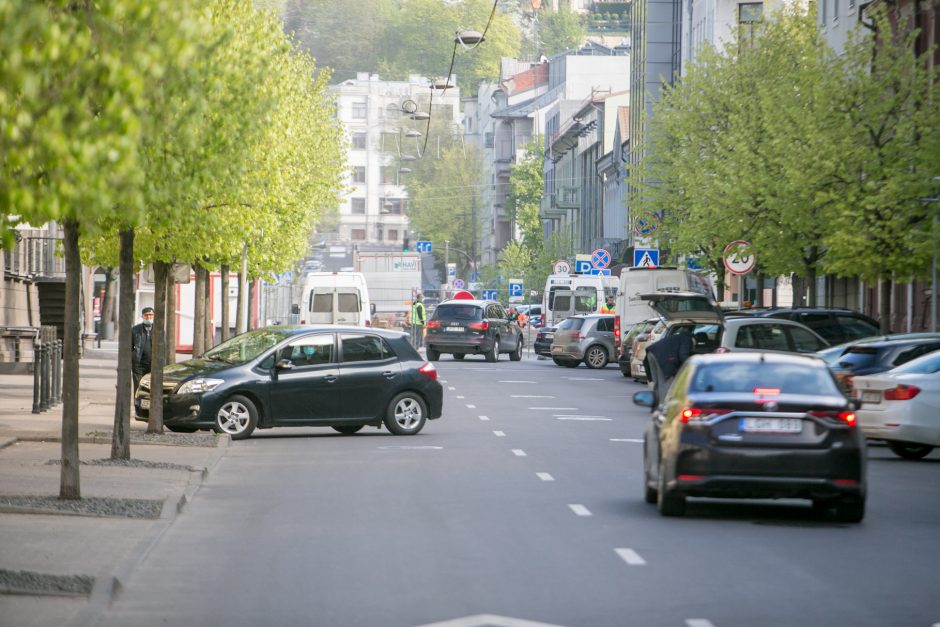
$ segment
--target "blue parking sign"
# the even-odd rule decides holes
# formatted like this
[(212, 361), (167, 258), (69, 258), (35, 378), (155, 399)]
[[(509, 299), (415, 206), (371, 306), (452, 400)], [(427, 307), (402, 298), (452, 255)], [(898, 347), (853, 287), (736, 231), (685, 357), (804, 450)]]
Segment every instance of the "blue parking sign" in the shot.
[(496, 300), (498, 296), (498, 291), (494, 289), (489, 289), (485, 290), (482, 290), (482, 300)]
[(523, 284), (519, 283), (511, 282), (509, 285), (509, 297), (522, 297), (523, 293)]

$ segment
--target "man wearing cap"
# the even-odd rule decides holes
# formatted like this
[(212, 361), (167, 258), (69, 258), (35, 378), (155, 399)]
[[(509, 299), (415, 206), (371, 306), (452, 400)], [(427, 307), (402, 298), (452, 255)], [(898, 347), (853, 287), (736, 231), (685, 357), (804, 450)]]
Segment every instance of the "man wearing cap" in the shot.
[(134, 326), (131, 331), (132, 339), (132, 360), (133, 390), (136, 394), (142, 376), (150, 372), (151, 366), (152, 342), (152, 329), (154, 318), (154, 308), (145, 306), (142, 310), (142, 322)]

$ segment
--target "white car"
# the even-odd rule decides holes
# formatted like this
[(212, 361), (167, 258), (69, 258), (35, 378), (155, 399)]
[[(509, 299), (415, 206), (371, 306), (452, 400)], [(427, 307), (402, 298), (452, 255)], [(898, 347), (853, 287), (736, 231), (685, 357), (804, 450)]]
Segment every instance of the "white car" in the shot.
[(856, 413), (859, 426), (867, 438), (885, 440), (892, 452), (905, 459), (920, 459), (931, 453), (934, 447), (940, 446), (940, 351), (934, 351), (884, 373), (853, 377), (853, 395), (861, 400), (862, 406)]

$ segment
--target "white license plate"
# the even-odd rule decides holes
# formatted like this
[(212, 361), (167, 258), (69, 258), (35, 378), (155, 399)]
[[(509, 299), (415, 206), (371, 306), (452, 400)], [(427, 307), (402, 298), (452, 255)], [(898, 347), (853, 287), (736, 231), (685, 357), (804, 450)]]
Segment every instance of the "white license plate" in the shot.
[(802, 429), (802, 420), (791, 418), (774, 418), (752, 417), (740, 418), (739, 430), (748, 433), (800, 433)]
[(464, 327), (445, 327), (445, 332), (464, 332)]
[(150, 405), (150, 400), (148, 399), (141, 399), (141, 408), (144, 409), (149, 409)]
[(862, 390), (862, 401), (869, 403), (880, 403), (882, 396), (880, 391), (876, 390)]

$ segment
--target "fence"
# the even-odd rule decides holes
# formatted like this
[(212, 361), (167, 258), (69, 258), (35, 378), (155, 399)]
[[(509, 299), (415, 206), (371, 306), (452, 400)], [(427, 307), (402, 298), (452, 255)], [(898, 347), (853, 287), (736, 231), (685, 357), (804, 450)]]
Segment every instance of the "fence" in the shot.
[(47, 410), (61, 402), (62, 370), (62, 341), (57, 338), (57, 331), (55, 326), (43, 326), (40, 330), (39, 338), (34, 347), (33, 386), (33, 398), (32, 413), (40, 413)]

